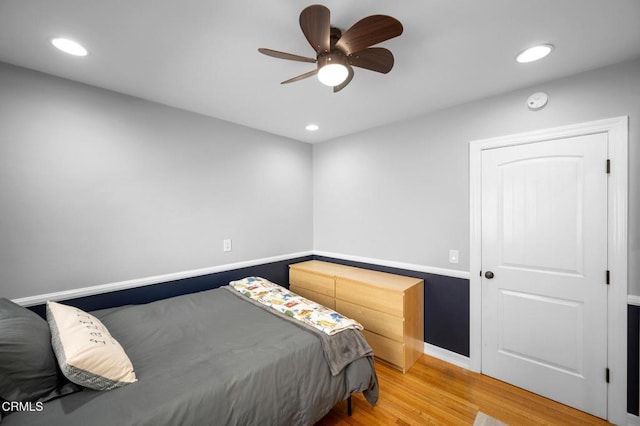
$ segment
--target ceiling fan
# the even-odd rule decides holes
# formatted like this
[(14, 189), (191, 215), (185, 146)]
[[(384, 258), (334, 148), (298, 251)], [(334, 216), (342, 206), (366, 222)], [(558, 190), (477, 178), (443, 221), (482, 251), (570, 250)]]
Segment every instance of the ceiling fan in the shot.
[(259, 52), (271, 57), (302, 62), (317, 63), (317, 68), (311, 71), (281, 82), (285, 84), (301, 80), (317, 74), (320, 81), (325, 84), (333, 87), (334, 93), (340, 91), (350, 83), (354, 75), (353, 66), (387, 74), (391, 70), (394, 64), (393, 54), (387, 49), (379, 47), (370, 47), (402, 34), (403, 30), (402, 24), (394, 18), (384, 15), (374, 15), (363, 18), (343, 33), (337, 28), (330, 26), (330, 12), (328, 8), (322, 5), (312, 5), (305, 8), (300, 15), (299, 22), (303, 33), (316, 53), (316, 58), (297, 55), (259, 47)]

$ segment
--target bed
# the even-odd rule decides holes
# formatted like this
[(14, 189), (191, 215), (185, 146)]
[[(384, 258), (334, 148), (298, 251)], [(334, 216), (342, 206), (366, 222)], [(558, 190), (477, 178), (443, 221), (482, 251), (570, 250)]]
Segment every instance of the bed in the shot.
[[(378, 385), (371, 352), (362, 357), (363, 352), (348, 355), (353, 359), (330, 364), (327, 350), (339, 335), (340, 345), (336, 352), (351, 352), (354, 346), (362, 346), (360, 331), (351, 330), (328, 336), (298, 321), (260, 305), (226, 287), (158, 301), (143, 305), (132, 305), (92, 312), (104, 325), (123, 348), (135, 369), (136, 382), (107, 391), (84, 389), (52, 400), (28, 410), (12, 412), (2, 419), (2, 426), (25, 425), (174, 425), (239, 424), (307, 425), (315, 423), (340, 401), (349, 398), (352, 393), (362, 392), (372, 406), (378, 398)], [(355, 343), (346, 342), (349, 336), (356, 336)]]

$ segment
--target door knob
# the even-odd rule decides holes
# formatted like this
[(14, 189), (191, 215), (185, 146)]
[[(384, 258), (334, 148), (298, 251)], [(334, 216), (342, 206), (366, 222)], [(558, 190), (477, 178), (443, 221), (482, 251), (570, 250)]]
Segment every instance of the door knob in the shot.
[(490, 279), (494, 278), (494, 273), (492, 271), (488, 271), (484, 273), (485, 277), (485, 278)]

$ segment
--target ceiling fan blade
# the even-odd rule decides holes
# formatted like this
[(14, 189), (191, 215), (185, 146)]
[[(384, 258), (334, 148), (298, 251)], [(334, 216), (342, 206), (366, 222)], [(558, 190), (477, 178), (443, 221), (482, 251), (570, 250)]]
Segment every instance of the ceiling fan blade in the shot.
[(280, 59), (283, 59), (303, 62), (316, 63), (316, 59), (288, 53), (278, 51), (270, 49), (263, 48), (259, 48), (258, 51), (263, 54)]
[(346, 55), (350, 55), (354, 53), (379, 43), (398, 36), (402, 34), (403, 30), (403, 26), (399, 21), (392, 17), (384, 15), (373, 15), (362, 19), (356, 23), (343, 34), (336, 44), (336, 47), (343, 51)]
[(348, 59), (351, 65), (386, 74), (393, 68), (394, 62), (394, 58), (392, 52), (385, 48), (371, 47), (357, 52), (348, 57)]
[(313, 5), (306, 8), (301, 12), (299, 20), (300, 26), (305, 36), (312, 47), (317, 53), (330, 50), (330, 13), (329, 9), (322, 5)]
[(308, 72), (292, 78), (281, 82), (281, 84), (286, 84), (298, 81), (312, 76), (317, 74), (318, 73), (318, 69), (314, 69), (314, 70)]
[(343, 89), (350, 83), (354, 76), (354, 72), (352, 67), (348, 64), (346, 64), (348, 71), (348, 75), (344, 82), (337, 86), (333, 86), (333, 92), (336, 93)]

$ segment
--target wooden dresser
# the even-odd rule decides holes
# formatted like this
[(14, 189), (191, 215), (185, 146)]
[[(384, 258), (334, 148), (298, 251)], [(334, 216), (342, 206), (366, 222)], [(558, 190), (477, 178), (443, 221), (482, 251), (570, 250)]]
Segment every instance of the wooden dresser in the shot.
[(291, 291), (322, 304), (360, 322), (365, 329), (363, 333), (374, 351), (376, 357), (405, 372), (411, 367), (424, 351), (424, 291), (423, 280), (414, 278), (353, 267), (314, 260), (289, 265), (289, 282)]

